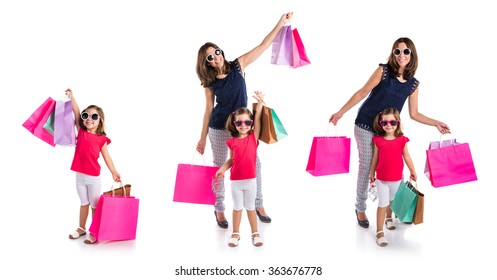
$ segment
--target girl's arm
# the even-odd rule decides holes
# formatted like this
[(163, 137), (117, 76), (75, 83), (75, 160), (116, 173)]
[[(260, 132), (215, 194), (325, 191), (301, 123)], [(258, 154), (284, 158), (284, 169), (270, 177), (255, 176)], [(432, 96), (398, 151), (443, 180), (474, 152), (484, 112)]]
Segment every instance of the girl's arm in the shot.
[(214, 105), (214, 95), (212, 91), (208, 88), (205, 88), (205, 91), (206, 105), (203, 119), (200, 139), (197, 144), (196, 150), (201, 154), (203, 155), (205, 150), (207, 136), (208, 134), (208, 126), (210, 118)]
[(383, 71), (383, 67), (379, 66), (372, 75), (363, 87), (356, 92), (352, 96), (341, 109), (330, 117), (329, 121), (335, 125), (336, 125), (339, 119), (348, 111), (367, 96), (371, 91), (375, 87), (380, 83)]
[(403, 157), (406, 164), (410, 171), (410, 178), (415, 181), (417, 180), (417, 176), (412, 160), (410, 155), (408, 151), (407, 143), (406, 143), (403, 149)]
[(371, 163), (370, 172), (370, 183), (374, 182), (375, 180), (375, 173), (378, 161), (378, 147), (374, 144), (373, 154)]
[(416, 88), (416, 90), (410, 95), (408, 100), (409, 112), (411, 119), (412, 119), (423, 124), (434, 126), (436, 126), (440, 133), (444, 134), (446, 133), (450, 133), (450, 129), (447, 124), (444, 123), (440, 121), (430, 118), (424, 115), (418, 111), (418, 88)]
[(254, 118), (254, 127), (253, 131), (255, 139), (259, 139), (260, 132), (261, 122), (262, 111), (264, 103), (263, 98), (264, 100), (264, 94), (258, 91), (255, 91), (255, 95), (252, 96), (258, 101)]
[(233, 153), (232, 149), (229, 149), (229, 158), (217, 171), (215, 175), (216, 178), (223, 177), (224, 177), (224, 172), (230, 168), (231, 168), (232, 164), (232, 159)]
[(120, 175), (116, 170), (112, 160), (109, 154), (108, 149), (107, 143), (105, 143), (102, 148), (101, 151), (102, 157), (103, 155), (104, 160), (112, 175), (114, 181), (120, 181)]
[(75, 121), (76, 131), (79, 132), (80, 126), (79, 120), (80, 116), (80, 110), (78, 105), (73, 95), (73, 93), (71, 89), (69, 87), (65, 92), (69, 99), (71, 100), (74, 117)]
[(244, 72), (245, 67), (246, 67), (253, 62), (271, 45), (281, 28), (290, 21), (293, 15), (293, 12), (288, 12), (290, 13), (283, 14), (274, 28), (270, 32), (263, 40), (260, 44), (248, 52), (242, 55), (238, 59), (242, 72)]

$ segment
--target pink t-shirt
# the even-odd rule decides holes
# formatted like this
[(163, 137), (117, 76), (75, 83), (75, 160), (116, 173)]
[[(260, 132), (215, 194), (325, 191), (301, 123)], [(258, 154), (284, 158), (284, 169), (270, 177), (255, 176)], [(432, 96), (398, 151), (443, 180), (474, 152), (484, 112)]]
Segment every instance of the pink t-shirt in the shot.
[(378, 149), (378, 162), (376, 170), (376, 178), (383, 181), (397, 181), (402, 179), (402, 174), (404, 165), (403, 152), (405, 144), (410, 141), (407, 137), (403, 136), (396, 137), (396, 138), (391, 140), (387, 140), (382, 136), (373, 136), (373, 142)]
[(228, 147), (233, 151), (232, 158), (232, 162), (230, 180), (240, 180), (251, 179), (256, 178), (256, 163), (257, 147), (259, 143), (255, 138), (254, 134), (252, 133), (246, 137), (242, 138), (231, 138), (226, 141)]
[(101, 150), (105, 143), (110, 144), (111, 140), (104, 135), (99, 135), (90, 133), (83, 129), (81, 127), (78, 133), (74, 157), (72, 163), (71, 170), (85, 174), (93, 176), (99, 176), (101, 167), (98, 162), (98, 160)]

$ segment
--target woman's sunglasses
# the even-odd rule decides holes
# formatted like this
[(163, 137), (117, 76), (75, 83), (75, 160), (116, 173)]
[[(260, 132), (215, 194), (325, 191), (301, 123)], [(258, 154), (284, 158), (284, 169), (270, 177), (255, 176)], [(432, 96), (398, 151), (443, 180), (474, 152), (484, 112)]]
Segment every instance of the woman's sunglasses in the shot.
[(84, 111), (81, 115), (81, 119), (84, 120), (88, 119), (90, 116), (92, 120), (97, 121), (99, 119), (99, 115), (96, 113), (95, 113), (91, 115), (89, 113), (85, 112)]
[(382, 126), (387, 126), (389, 124), (392, 126), (396, 126), (398, 125), (400, 121), (398, 120), (392, 120), (388, 121), (384, 120), (380, 120), (379, 123)]
[(393, 50), (393, 54), (396, 56), (398, 56), (402, 53), (406, 56), (410, 55), (411, 54), (411, 50), (408, 48), (404, 48), (406, 49), (401, 50), (398, 48), (397, 48)]
[(222, 51), (220, 48), (217, 48), (214, 52), (208, 55), (207, 56), (206, 58), (207, 62), (211, 62), (214, 61), (215, 56), (217, 56), (221, 55)]
[(246, 120), (242, 121), (240, 120), (236, 120), (238, 121), (234, 121), (234, 125), (237, 127), (242, 126), (240, 125), (245, 124), (247, 126), (252, 126), (253, 122), (253, 120)]

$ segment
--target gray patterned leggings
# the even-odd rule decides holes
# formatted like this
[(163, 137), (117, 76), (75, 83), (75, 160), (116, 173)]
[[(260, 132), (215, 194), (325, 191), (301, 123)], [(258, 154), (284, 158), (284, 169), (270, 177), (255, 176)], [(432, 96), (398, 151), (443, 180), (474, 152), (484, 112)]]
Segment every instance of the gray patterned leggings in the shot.
[(357, 179), (356, 196), (356, 204), (355, 204), (357, 212), (365, 212), (367, 207), (366, 202), (368, 196), (368, 192), (370, 169), (373, 151), (373, 141), (372, 143), (373, 132), (366, 130), (361, 128), (356, 125), (354, 128), (354, 134), (356, 139), (358, 151), (359, 161), (358, 175)]
[[(211, 145), (213, 153), (213, 159), (215, 166), (221, 167), (226, 161), (228, 157), (228, 152), (229, 150), (226, 144), (227, 139), (231, 138), (230, 133), (224, 130), (209, 128), (208, 133), (209, 138)], [(255, 208), (263, 208), (263, 197), (261, 189), (261, 164), (258, 156), (257, 155), (256, 164), (256, 174), (257, 190), (255, 204)], [(225, 209), (224, 201), (225, 197), (225, 189), (224, 180), (219, 180), (219, 184), (216, 188), (216, 197), (215, 210), (220, 213), (223, 213)]]

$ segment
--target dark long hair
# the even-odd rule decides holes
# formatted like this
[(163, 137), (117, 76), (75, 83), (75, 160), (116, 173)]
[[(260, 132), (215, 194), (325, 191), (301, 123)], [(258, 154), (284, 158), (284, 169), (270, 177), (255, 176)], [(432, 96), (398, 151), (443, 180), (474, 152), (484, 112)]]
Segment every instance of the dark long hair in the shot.
[[(201, 46), (198, 51), (197, 61), (196, 66), (196, 71), (197, 75), (200, 80), (202, 87), (209, 87), (216, 81), (216, 77), (218, 74), (216, 70), (207, 62), (206, 57), (207, 57), (206, 52), (208, 48), (212, 47), (216, 49), (219, 48), (217, 45), (211, 42), (207, 42)], [(229, 73), (233, 68), (231, 64), (225, 60), (225, 55), (223, 50), (220, 51), (225, 61), (223, 67), (222, 72), (225, 74)]]

